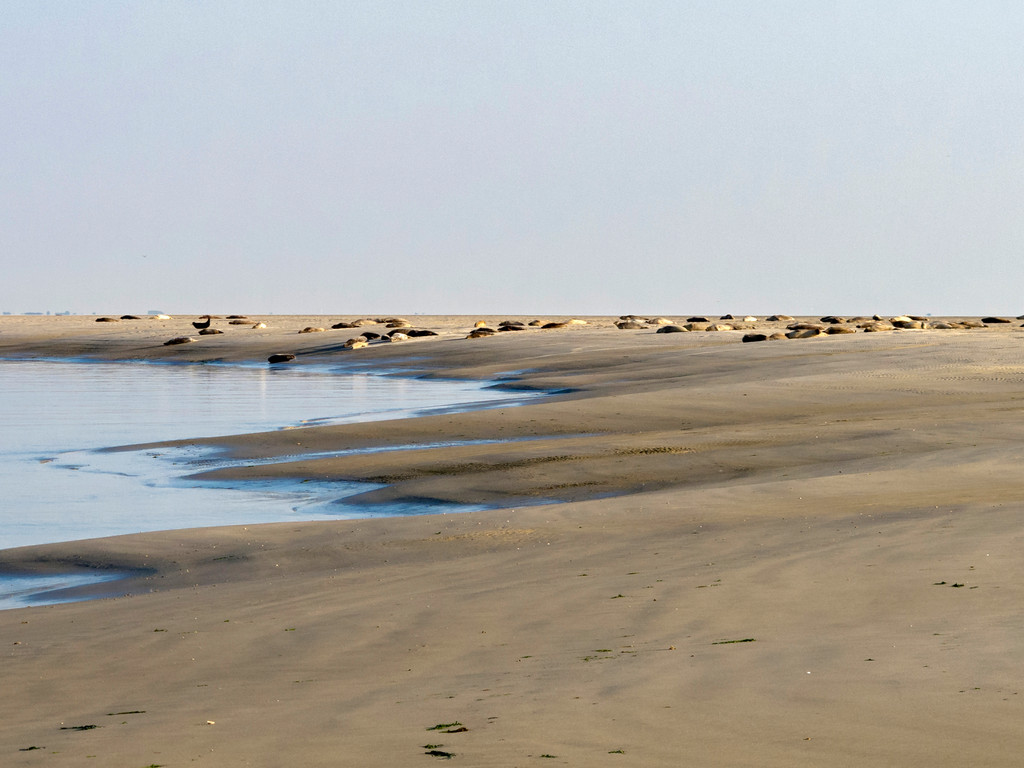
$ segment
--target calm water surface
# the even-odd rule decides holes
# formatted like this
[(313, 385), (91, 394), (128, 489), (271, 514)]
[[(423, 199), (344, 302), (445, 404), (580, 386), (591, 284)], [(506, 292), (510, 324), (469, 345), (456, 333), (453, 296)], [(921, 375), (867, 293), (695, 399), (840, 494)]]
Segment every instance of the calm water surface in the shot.
[[(327, 502), (367, 488), (360, 484), (260, 483), (242, 489), (202, 486), (179, 479), (195, 469), (189, 462), (203, 457), (196, 453), (157, 451), (98, 453), (97, 448), (174, 439), (263, 431), (315, 423), (337, 423), (401, 417), (441, 409), (487, 407), (521, 401), (524, 394), (491, 389), (477, 383), (400, 378), (299, 367), (0, 361), (0, 533), (0, 548), (145, 531), (217, 525), (362, 517), (372, 514), (414, 514), (432, 510), (410, 507), (360, 510)], [(23, 596), (40, 591), (36, 581), (0, 581), (0, 608), (29, 603)]]

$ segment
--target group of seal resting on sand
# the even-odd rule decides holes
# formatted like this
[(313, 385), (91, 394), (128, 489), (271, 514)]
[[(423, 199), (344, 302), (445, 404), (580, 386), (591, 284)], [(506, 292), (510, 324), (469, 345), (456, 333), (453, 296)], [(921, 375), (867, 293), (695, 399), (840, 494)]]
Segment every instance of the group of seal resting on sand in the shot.
[[(679, 321), (663, 316), (644, 316), (628, 314), (607, 320), (608, 326), (625, 331), (646, 331), (658, 334), (736, 332), (744, 343), (780, 340), (806, 339), (825, 336), (907, 330), (968, 330), (1011, 325), (1014, 319), (993, 315), (976, 318), (942, 319), (916, 315), (880, 316), (854, 316), (826, 315), (816, 319), (797, 319), (787, 314), (776, 314), (761, 318), (751, 315), (738, 317), (728, 314), (713, 319), (705, 315), (693, 315)], [(574, 318), (549, 321), (505, 319), (495, 323), (479, 320), (466, 332), (418, 328), (407, 318), (389, 316), (344, 320), (322, 326), (310, 325), (297, 329), (296, 334), (324, 333), (330, 330), (356, 329), (368, 326), (384, 326), (384, 330), (365, 330), (343, 342), (341, 349), (356, 350), (377, 345), (431, 337), (478, 339), (492, 337), (505, 333), (569, 329), (583, 326), (602, 327), (603, 322)], [(191, 323), (200, 336), (224, 334), (224, 330), (214, 327), (213, 321), (221, 318), (211, 315), (203, 315)], [(228, 315), (228, 326), (245, 326), (252, 329), (267, 329), (267, 323), (253, 320), (244, 315)], [(176, 336), (164, 342), (165, 346), (194, 343), (199, 340), (191, 336)], [(274, 363), (291, 362), (295, 355), (283, 352), (274, 355)], [(98, 317), (96, 322), (113, 322), (137, 316), (126, 315), (121, 317)], [(160, 319), (171, 319), (161, 314)]]

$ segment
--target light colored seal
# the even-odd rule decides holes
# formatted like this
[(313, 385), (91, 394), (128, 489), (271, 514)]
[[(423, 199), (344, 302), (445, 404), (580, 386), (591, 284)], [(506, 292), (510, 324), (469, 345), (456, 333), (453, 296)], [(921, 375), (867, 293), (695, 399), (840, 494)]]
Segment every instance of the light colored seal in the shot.
[(175, 337), (163, 343), (164, 346), (184, 344), (196, 342), (198, 340), (191, 337)]

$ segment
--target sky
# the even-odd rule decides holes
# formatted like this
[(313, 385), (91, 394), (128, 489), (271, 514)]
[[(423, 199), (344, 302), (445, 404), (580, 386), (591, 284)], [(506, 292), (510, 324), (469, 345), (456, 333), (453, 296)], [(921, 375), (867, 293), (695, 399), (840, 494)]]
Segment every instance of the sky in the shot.
[(522, 314), (1011, 314), (1024, 310), (1024, 5), (1018, 2), (721, 0), (659, 2), (455, 1), (236, 2), (7, 0), (0, 10), (0, 311), (97, 313)]

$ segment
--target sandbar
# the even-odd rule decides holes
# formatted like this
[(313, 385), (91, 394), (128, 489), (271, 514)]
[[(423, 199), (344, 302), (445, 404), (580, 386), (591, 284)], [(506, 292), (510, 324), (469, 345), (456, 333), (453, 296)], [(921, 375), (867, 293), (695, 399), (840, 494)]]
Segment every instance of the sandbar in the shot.
[[(219, 479), (286, 477), (372, 481), (359, 503), (417, 501), (487, 504), (489, 511), (158, 532), (0, 551), (0, 567), (39, 571), (70, 566), (135, 570), (118, 597), (0, 612), (5, 692), (0, 708), (0, 761), (4, 765), (420, 766), (448, 758), (463, 765), (702, 766), (1016, 766), (1024, 749), (1022, 593), (1024, 589), (1024, 480), (1019, 470), (1024, 434), (1024, 333), (1019, 322), (986, 323), (975, 317), (871, 333), (849, 320), (853, 333), (742, 343), (742, 335), (781, 333), (794, 321), (821, 325), (821, 318), (735, 323), (735, 329), (656, 333), (657, 325), (620, 330), (617, 318), (409, 317), (410, 325), (439, 335), (348, 350), (344, 342), (366, 328), (331, 329), (355, 316), (265, 317), (266, 329), (213, 320), (225, 333), (167, 347), (168, 338), (194, 334), (189, 317), (96, 323), (96, 317), (0, 317), (0, 356), (202, 362), (263, 361), (273, 353), (296, 354), (293, 364), (335, 364), (356, 370), (487, 380), (549, 395), (521, 406), (188, 441), (261, 462), (212, 473)], [(503, 319), (558, 323), (467, 340), (478, 320), (495, 329)], [(368, 450), (325, 459), (311, 454), (355, 448)], [(423, 445), (390, 453), (370, 448)]]

